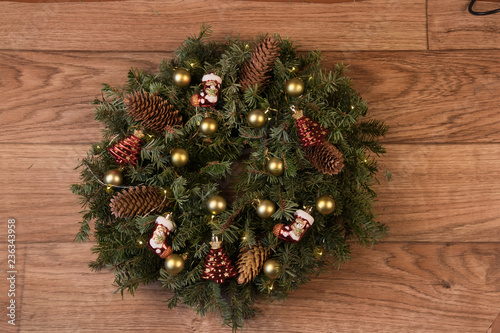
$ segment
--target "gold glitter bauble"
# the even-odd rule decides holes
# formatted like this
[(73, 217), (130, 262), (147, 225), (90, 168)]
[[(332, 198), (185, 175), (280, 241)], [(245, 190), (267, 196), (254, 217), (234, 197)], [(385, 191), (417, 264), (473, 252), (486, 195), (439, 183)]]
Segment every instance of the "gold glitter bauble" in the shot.
[(302, 95), (304, 91), (305, 87), (304, 83), (300, 78), (296, 77), (288, 81), (285, 86), (285, 91), (289, 97), (298, 97)]
[(279, 274), (281, 269), (281, 265), (277, 260), (273, 259), (269, 259), (264, 263), (263, 268), (265, 275), (271, 279), (275, 279), (277, 278)]
[(191, 75), (188, 70), (181, 68), (179, 68), (174, 71), (173, 76), (173, 80), (176, 85), (180, 87), (185, 87), (189, 85), (191, 80)]
[(265, 199), (267, 200), (263, 200), (256, 206), (257, 215), (262, 218), (269, 218), (275, 211), (275, 205), (272, 201)]
[(181, 167), (185, 166), (188, 162), (189, 158), (189, 154), (188, 153), (185, 149), (181, 148), (174, 148), (171, 152), (171, 164), (176, 167)]
[(107, 171), (104, 175), (104, 182), (109, 185), (118, 186), (120, 186), (121, 185), (123, 181), (123, 177), (121, 172), (120, 171), (116, 169), (114, 169)]
[(217, 215), (221, 213), (226, 209), (227, 205), (226, 201), (222, 196), (216, 195), (208, 199), (207, 204), (207, 208), (213, 215)]
[(316, 199), (316, 208), (318, 212), (324, 215), (327, 215), (333, 212), (335, 208), (335, 202), (333, 198), (328, 195), (324, 195)]
[(164, 264), (165, 270), (171, 274), (175, 274), (174, 275), (179, 273), (183, 270), (184, 266), (184, 260), (180, 255), (176, 254), (171, 254), (171, 255), (167, 257)]
[(279, 176), (283, 174), (284, 170), (284, 165), (283, 160), (280, 159), (280, 158), (272, 157), (268, 160), (266, 168), (269, 173), (274, 176)]
[(211, 135), (216, 133), (218, 128), (218, 125), (216, 120), (212, 118), (208, 117), (205, 117), (201, 122), (199, 126), (199, 131), (206, 135)]
[(253, 109), (247, 116), (247, 121), (249, 125), (255, 128), (260, 128), (264, 126), (267, 122), (267, 117), (264, 111), (263, 111), (259, 109)]

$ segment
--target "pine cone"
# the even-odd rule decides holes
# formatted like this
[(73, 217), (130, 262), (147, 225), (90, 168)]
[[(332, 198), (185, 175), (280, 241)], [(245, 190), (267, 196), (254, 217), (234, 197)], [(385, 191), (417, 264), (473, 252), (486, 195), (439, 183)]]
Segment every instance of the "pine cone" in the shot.
[(305, 148), (306, 157), (312, 165), (316, 168), (321, 172), (325, 174), (334, 175), (339, 173), (342, 169), (344, 165), (344, 159), (342, 153), (334, 145), (327, 141), (325, 141), (319, 146)]
[(239, 274), (237, 280), (238, 284), (246, 283), (252, 281), (259, 273), (264, 263), (268, 259), (270, 252), (260, 245), (256, 245), (251, 248), (247, 247), (241, 249), (238, 259), (237, 264), (237, 270)]
[(128, 109), (128, 114), (135, 120), (141, 122), (144, 127), (153, 131), (159, 132), (163, 132), (167, 126), (173, 127), (173, 126), (181, 124), (182, 118), (178, 111), (174, 111), (174, 106), (170, 104), (165, 100), (163, 100), (160, 96), (151, 94), (146, 92), (138, 91), (133, 94), (128, 96), (124, 101)]
[(243, 91), (251, 86), (258, 85), (258, 91), (262, 91), (270, 79), (269, 73), (272, 69), (276, 60), (280, 54), (280, 50), (279, 43), (271, 37), (265, 37), (258, 46), (253, 50), (250, 61), (246, 62), (242, 67), (240, 77), (241, 90)]
[(114, 216), (118, 218), (127, 217), (134, 217), (140, 215), (144, 215), (153, 211), (162, 212), (170, 203), (166, 198), (159, 188), (152, 186), (142, 186), (134, 187), (125, 190), (117, 194), (111, 199), (110, 204), (111, 211)]

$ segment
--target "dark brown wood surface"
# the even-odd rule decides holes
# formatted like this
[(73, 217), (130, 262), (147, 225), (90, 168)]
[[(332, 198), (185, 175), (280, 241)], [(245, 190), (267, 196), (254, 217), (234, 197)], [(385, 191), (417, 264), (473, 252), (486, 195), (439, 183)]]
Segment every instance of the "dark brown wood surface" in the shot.
[[(69, 184), (78, 181), (77, 160), (85, 155), (91, 143), (100, 139), (100, 125), (93, 120), (92, 99), (99, 95), (101, 83), (124, 84), (128, 68), (135, 67), (156, 70), (161, 59), (169, 56), (188, 34), (196, 34), (203, 21), (213, 25), (215, 41), (231, 34), (247, 38), (259, 33), (279, 33), (295, 40), (302, 50), (321, 49), (327, 67), (341, 61), (348, 66), (355, 85), (369, 104), (371, 117), (385, 120), (392, 128), (385, 140), (388, 152), (380, 161), (394, 176), (388, 184), (381, 173), (376, 208), (381, 221), (391, 226), (390, 236), (370, 249), (353, 244), (352, 260), (339, 271), (333, 268), (292, 294), (284, 303), (259, 304), (262, 313), (247, 322), (247, 332), (482, 332), (500, 330), (500, 323), (492, 324), (500, 309), (500, 101), (497, 95), (500, 90), (499, 15), (475, 18), (467, 13), (468, 0), (436, 0), (400, 2), (387, 0), (341, 1), (205, 1), (197, 0), (167, 1), (31, 1), (0, 2), (0, 219), (0, 279), (0, 332), (117, 332), (121, 331), (180, 332), (230, 332), (220, 327), (217, 315), (201, 318), (185, 305), (169, 311), (163, 301), (169, 296), (156, 284), (139, 288), (134, 297), (114, 294), (113, 277), (109, 272), (90, 272), (91, 244), (72, 243), (80, 219), (78, 199), (69, 192)], [(16, 326), (7, 325), (7, 219), (16, 218)], [(479, 9), (499, 3), (478, 1)]]

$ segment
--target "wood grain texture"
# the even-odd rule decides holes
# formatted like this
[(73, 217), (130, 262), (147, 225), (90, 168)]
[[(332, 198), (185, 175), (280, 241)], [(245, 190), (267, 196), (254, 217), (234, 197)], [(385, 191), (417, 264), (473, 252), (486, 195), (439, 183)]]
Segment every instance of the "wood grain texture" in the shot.
[[(498, 19), (498, 15), (476, 16), (469, 14), (467, 10), (470, 0), (428, 0), (428, 21), (429, 49), (434, 50), (467, 49), (498, 49), (500, 46), (500, 23)], [(478, 1), (474, 7), (475, 11), (491, 10), (499, 8), (500, 4), (496, 1)]]
[[(331, 4), (287, 3), (258, 3), (228, 0), (218, 1), (184, 0), (175, 2), (155, 1), (135, 1), (92, 3), (60, 3), (38, 4), (0, 2), (0, 12), (4, 13), (0, 25), (0, 49), (23, 50), (77, 50), (122, 51), (127, 50), (174, 51), (186, 36), (198, 32), (203, 21), (212, 25), (215, 39), (223, 40), (224, 36), (233, 35), (248, 38), (260, 33), (279, 33), (300, 42), (305, 49), (340, 50), (422, 50), (427, 46), (426, 33), (425, 0), (412, 1), (404, 4), (390, 0), (371, 0), (360, 3), (355, 2), (338, 4), (333, 8)], [(318, 29), (322, 29), (328, 34), (318, 34)]]
[[(0, 323), (0, 332), (166, 332), (231, 332), (220, 327), (217, 315), (202, 319), (186, 306), (167, 311), (164, 301), (169, 294), (159, 292), (159, 283), (139, 288), (135, 297), (114, 295), (113, 276), (108, 272), (93, 273), (87, 269), (92, 243), (72, 243), (80, 219), (78, 199), (69, 192), (69, 185), (78, 181), (77, 160), (85, 155), (91, 143), (100, 139), (99, 123), (94, 122), (91, 101), (99, 94), (100, 84), (123, 85), (130, 66), (156, 70), (161, 59), (170, 56), (187, 35), (197, 33), (203, 21), (213, 25), (215, 41), (231, 34), (247, 38), (263, 32), (278, 33), (296, 40), (301, 50), (321, 49), (326, 65), (341, 61), (349, 65), (355, 87), (369, 103), (371, 117), (385, 120), (392, 128), (385, 141), (389, 153), (380, 162), (394, 174), (388, 184), (380, 174), (379, 200), (375, 206), (381, 221), (392, 227), (388, 237), (372, 249), (362, 249), (353, 243), (352, 259), (340, 271), (332, 270), (292, 293), (285, 303), (259, 304), (263, 314), (247, 322), (246, 332), (367, 332), (396, 333), (487, 332), (500, 333), (498, 300), (500, 295), (500, 189), (499, 185), (500, 125), (498, 94), (500, 89), (499, 16), (474, 17), (465, 12), (469, 0), (424, 0), (399, 2), (390, 0), (231, 1), (180, 0), (176, 1), (104, 1), (88, 3), (57, 0), (0, 1), (0, 96), (0, 257), (6, 258), (6, 220), (15, 216), (17, 236), (16, 260), (18, 272), (16, 281), (17, 327), (7, 326), (5, 318)], [(6, 259), (0, 260), (0, 307), (7, 308)], [(499, 4), (479, 1), (477, 10)]]
[[(262, 314), (247, 322), (247, 332), (431, 332), (485, 332), (498, 312), (492, 306), (500, 296), (500, 243), (478, 244), (419, 244), (393, 243), (377, 245), (374, 249), (364, 249), (354, 246), (353, 259), (339, 271), (332, 270), (292, 293), (286, 302), (269, 304), (259, 303)], [(85, 265), (91, 258), (89, 250), (90, 244), (61, 244), (40, 244), (27, 248), (27, 260), (30, 264), (23, 273), (25, 277), (21, 331), (54, 332), (136, 331), (145, 327), (150, 331), (189, 332), (231, 332), (219, 327), (218, 319), (212, 315), (202, 320), (188, 308), (183, 306), (169, 311), (163, 302), (168, 296), (168, 292), (159, 292), (159, 284), (139, 288), (134, 298), (128, 295), (122, 300), (119, 295), (113, 294), (112, 276), (109, 272), (91, 273)]]
[[(500, 231), (500, 195), (498, 158), (500, 145), (415, 145), (387, 144), (388, 153), (381, 161), (381, 165), (393, 173), (393, 179), (388, 183), (380, 176), (381, 182), (376, 210), (380, 215), (380, 221), (390, 225), (391, 231), (385, 241), (452, 242), (497, 242)], [(0, 146), (0, 156), (8, 157), (0, 161), (0, 185), (3, 191), (0, 195), (0, 216), (13, 216), (21, 221), (18, 241), (31, 242), (72, 241), (78, 229), (77, 223), (80, 219), (78, 199), (69, 192), (69, 185), (79, 181), (78, 174), (74, 169), (78, 159), (84, 157), (91, 146), (87, 145), (9, 144)], [(33, 233), (37, 234), (36, 239), (32, 238)]]
[[(488, 51), (461, 51), (457, 52), (324, 52), (323, 57), (327, 69), (338, 61), (348, 65), (354, 85), (369, 104), (371, 117), (385, 120), (392, 128), (384, 142), (413, 143), (500, 142), (500, 106), (495, 97), (500, 88), (500, 58)], [(0, 106), (1, 143), (64, 143), (93, 142), (100, 138), (99, 124), (93, 120), (93, 108), (89, 103), (99, 95), (100, 84), (123, 85), (126, 81), (126, 72), (133, 67), (156, 72), (162, 59), (171, 57), (171, 53), (59, 52), (0, 51), (0, 88), (3, 92), (3, 102)], [(60, 135), (60, 128), (65, 128), (64, 135)]]

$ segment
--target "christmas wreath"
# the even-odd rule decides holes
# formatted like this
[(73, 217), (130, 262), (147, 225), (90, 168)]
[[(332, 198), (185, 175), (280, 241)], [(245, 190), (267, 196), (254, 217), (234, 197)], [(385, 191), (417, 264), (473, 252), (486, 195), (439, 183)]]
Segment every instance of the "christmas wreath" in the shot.
[(189, 38), (181, 45), (173, 59), (163, 61), (157, 74), (134, 69), (128, 73), (128, 81), (122, 88), (103, 85), (101, 98), (95, 100), (96, 119), (105, 125), (102, 142), (94, 144), (80, 164), (82, 182), (72, 186), (72, 191), (81, 197), (85, 209), (77, 241), (84, 241), (94, 237), (97, 257), (89, 266), (94, 270), (107, 268), (114, 272), (117, 291), (134, 293), (139, 285), (161, 280), (163, 287), (171, 291), (168, 306), (175, 307), (180, 300), (203, 315), (209, 311), (219, 311), (225, 324), (237, 329), (256, 312), (254, 304), (258, 295), (270, 299), (283, 299), (327, 265), (338, 265), (350, 258), (350, 239), (368, 245), (382, 238), (387, 232), (386, 226), (375, 221), (373, 206), (376, 194), (373, 188), (379, 168), (375, 156), (385, 152), (378, 139), (386, 133), (388, 127), (379, 120), (361, 120), (367, 114), (367, 105), (353, 88), (340, 63), (327, 72), (320, 63), (321, 53), (316, 51), (298, 54), (292, 42), (279, 36), (260, 36), (249, 42), (230, 37), (222, 43), (207, 40), (211, 29), (203, 26), (200, 34)]

